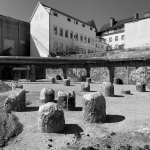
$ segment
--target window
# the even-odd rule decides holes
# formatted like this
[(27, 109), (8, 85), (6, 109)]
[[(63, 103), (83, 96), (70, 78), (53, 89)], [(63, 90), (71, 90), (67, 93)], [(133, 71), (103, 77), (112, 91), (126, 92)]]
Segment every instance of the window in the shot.
[(57, 26), (54, 26), (54, 35), (57, 35)]
[(65, 37), (68, 38), (68, 30), (66, 28), (65, 33)]
[(83, 35), (80, 35), (80, 41), (83, 42)]
[(121, 39), (124, 40), (124, 35), (123, 36), (122, 34)]
[(78, 41), (78, 33), (75, 33), (75, 40)]
[(73, 39), (73, 31), (70, 31), (70, 39)]
[(88, 37), (88, 42), (90, 45), (90, 37)]
[(52, 14), (57, 17), (58, 17), (58, 14), (55, 12)]
[(56, 50), (57, 50), (58, 46), (58, 43), (54, 41), (53, 45), (53, 49)]
[(71, 22), (71, 19), (69, 18), (67, 18), (67, 21)]
[(91, 30), (94, 28), (90, 27), (90, 31)]
[(97, 42), (95, 45), (97, 49)]
[(76, 21), (77, 26), (78, 25), (78, 21)]
[(104, 49), (104, 47), (105, 46), (101, 45), (101, 49)]
[(60, 36), (64, 37), (63, 36), (63, 28), (60, 28)]
[(115, 41), (118, 41), (118, 36), (115, 36)]
[(87, 36), (84, 36), (84, 43), (87, 43)]
[(63, 43), (60, 43), (59, 46), (62, 51), (63, 48)]
[(82, 24), (82, 27), (85, 27), (85, 24)]
[(70, 47), (66, 44), (65, 46), (66, 50), (66, 52), (69, 48)]
[(109, 40), (109, 42), (112, 42), (112, 37), (110, 37)]

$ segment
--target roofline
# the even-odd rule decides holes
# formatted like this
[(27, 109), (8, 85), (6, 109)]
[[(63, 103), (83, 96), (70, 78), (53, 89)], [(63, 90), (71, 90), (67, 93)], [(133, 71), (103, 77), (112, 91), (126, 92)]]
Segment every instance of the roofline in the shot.
[(0, 14), (1, 17), (4, 17), (9, 18), (15, 20), (19, 22), (23, 22), (29, 24), (29, 22), (24, 21), (17, 19), (7, 16), (2, 15)]
[[(110, 27), (105, 30), (100, 31), (97, 33), (101, 32), (100, 33), (113, 29), (115, 29), (120, 27), (124, 27), (124, 24), (130, 22), (138, 20), (136, 19), (135, 19), (131, 21), (127, 21), (122, 24), (115, 27), (113, 26), (114, 27)], [(119, 21), (121, 20), (117, 20), (115, 21)], [(134, 17), (133, 15), (132, 17)], [(127, 19), (126, 17), (125, 19)], [(108, 22), (107, 24), (109, 24)], [(130, 18), (131, 18), (131, 17), (130, 16)], [(105, 24), (104, 23), (104, 25), (105, 25)]]
[(141, 20), (150, 19), (150, 15), (149, 17), (142, 18), (131, 21), (126, 22), (126, 23), (137, 22)]
[(46, 7), (51, 8), (53, 10), (66, 16), (74, 19), (87, 25), (90, 27), (94, 28), (96, 30), (95, 28), (91, 26), (87, 23), (76, 18), (67, 14), (62, 12), (58, 10), (48, 6), (44, 4), (39, 2), (41, 4)]
[(35, 12), (37, 9), (39, 5), (40, 4), (42, 3), (38, 2), (31, 16), (29, 20), (30, 23), (31, 21), (31, 20), (33, 17), (35, 13)]

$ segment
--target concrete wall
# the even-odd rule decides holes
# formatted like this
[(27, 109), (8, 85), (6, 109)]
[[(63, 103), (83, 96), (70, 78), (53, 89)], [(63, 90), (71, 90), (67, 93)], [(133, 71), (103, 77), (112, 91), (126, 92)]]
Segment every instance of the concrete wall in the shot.
[[(117, 47), (116, 46), (116, 45), (120, 46), (118, 45), (123, 45), (124, 44), (124, 40), (121, 39), (122, 35), (125, 35), (125, 33), (123, 32), (119, 33), (117, 33), (105, 36), (101, 36), (107, 41), (105, 42), (113, 48)], [(118, 41), (115, 41), (115, 37), (118, 36)], [(109, 38), (112, 38), (112, 42), (109, 42)]]
[[(16, 56), (29, 56), (30, 54), (30, 44), (29, 39), (30, 35), (29, 30), (30, 32), (30, 27), (28, 23), (26, 22), (21, 21), (8, 17), (7, 17), (0, 15), (0, 55), (4, 55), (4, 51), (5, 51), (11, 47), (12, 52), (10, 53)], [(7, 55), (6, 52), (5, 55)], [(21, 44), (23, 43), (24, 45)]]
[[(71, 21), (72, 22), (67, 21), (67, 16), (56, 11), (56, 12), (58, 15), (57, 17), (53, 15), (54, 11), (52, 10), (51, 9), (50, 16), (50, 49), (51, 47), (50, 51), (54, 53), (56, 52), (54, 48), (54, 42), (57, 42), (59, 48), (60, 43), (63, 43), (63, 50), (67, 49), (66, 48), (66, 45), (75, 45), (81, 47), (85, 50), (90, 50), (88, 49), (95, 50), (95, 43), (96, 33), (94, 27), (91, 31), (89, 26), (85, 24), (85, 27), (82, 27), (82, 25), (83, 23), (70, 17)], [(86, 36), (94, 39), (94, 43), (92, 44), (84, 43), (84, 35), (86, 35)], [(78, 40), (77, 42), (74, 38), (75, 33), (78, 33)], [(63, 37), (61, 36), (60, 35), (60, 27), (63, 28)], [(54, 26), (58, 27), (57, 28), (57, 35), (54, 34)], [(68, 31), (68, 38), (65, 37), (65, 29), (69, 30)], [(70, 38), (70, 31), (73, 31), (73, 40), (71, 39)], [(81, 33), (83, 36), (83, 42), (80, 41), (80, 37)], [(77, 24), (76, 25), (76, 20), (79, 23)]]
[(31, 55), (29, 56), (42, 57), (48, 57), (49, 53), (49, 15), (48, 13), (43, 6), (39, 3), (38, 2), (38, 6), (34, 13), (30, 22), (30, 43), (31, 43), (30, 47), (31, 51)]
[(150, 18), (148, 18), (134, 22), (130, 22), (125, 24), (125, 48), (135, 48), (139, 47), (148, 46), (149, 48), (150, 44)]

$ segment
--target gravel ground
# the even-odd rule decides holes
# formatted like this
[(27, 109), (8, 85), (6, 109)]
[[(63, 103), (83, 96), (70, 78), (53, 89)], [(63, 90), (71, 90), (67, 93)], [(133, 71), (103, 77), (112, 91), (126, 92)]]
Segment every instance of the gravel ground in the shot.
[[(18, 117), (20, 121), (24, 126), (22, 133), (9, 142), (7, 146), (2, 149), (5, 150), (46, 150), (50, 149), (63, 150), (72, 150), (85, 149), (82, 147), (87, 147), (91, 146), (96, 148), (94, 149), (138, 149), (138, 147), (136, 146), (148, 148), (148, 143), (150, 147), (150, 139), (149, 137), (150, 133), (149, 128), (150, 130), (150, 91), (147, 87), (147, 92), (142, 93), (136, 91), (135, 85), (115, 85), (115, 97), (106, 97), (106, 106), (107, 122), (103, 124), (91, 124), (83, 122), (82, 107), (82, 97), (86, 92), (81, 92), (81, 84), (78, 82), (71, 82), (71, 86), (65, 86), (60, 82), (55, 83), (57, 84), (52, 84), (48, 82), (40, 82), (32, 83), (22, 82), (23, 85), (27, 92), (27, 100), (29, 105), (27, 106), (25, 111), (21, 112), (13, 112)], [(76, 93), (76, 111), (64, 111), (65, 115), (66, 127), (64, 131), (60, 133), (54, 134), (40, 133), (38, 130), (38, 125), (37, 121), (38, 115), (38, 111), (40, 104), (39, 99), (40, 91), (45, 87), (49, 87), (55, 90), (55, 98), (57, 101), (57, 94), (59, 90), (65, 91), (68, 90), (74, 90)], [(100, 91), (100, 83), (91, 83), (91, 92), (87, 92), (88, 93)], [(130, 95), (125, 95), (120, 92), (122, 90), (130, 90), (132, 94)], [(147, 133), (136, 132), (142, 128), (147, 128)]]

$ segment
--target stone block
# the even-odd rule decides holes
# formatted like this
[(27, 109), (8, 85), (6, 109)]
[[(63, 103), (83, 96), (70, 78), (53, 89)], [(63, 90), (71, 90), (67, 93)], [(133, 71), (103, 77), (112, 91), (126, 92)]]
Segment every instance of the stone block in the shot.
[(70, 79), (63, 79), (63, 82), (64, 86), (70, 86)]
[(55, 100), (55, 91), (53, 89), (49, 88), (43, 88), (40, 93), (40, 99), (42, 103), (54, 102)]
[(55, 78), (52, 78), (50, 79), (51, 83), (56, 83), (56, 82)]
[(103, 82), (101, 86), (102, 86), (102, 93), (104, 96), (113, 97), (114, 95), (114, 85), (112, 83), (108, 82)]
[(60, 108), (65, 109), (67, 109), (67, 94), (65, 92), (59, 91), (58, 92), (58, 97), (57, 104), (58, 104)]
[(4, 104), (4, 108), (7, 112), (16, 111), (21, 111), (25, 109), (26, 99), (26, 94), (25, 90), (17, 88), (12, 92), (12, 95), (11, 93), (5, 101)]
[(139, 82), (137, 82), (136, 85), (136, 90), (140, 92), (145, 92), (146, 90), (146, 84)]
[(68, 91), (66, 92), (67, 98), (67, 110), (71, 110), (71, 111), (75, 109), (76, 101), (75, 102), (76, 98), (75, 93), (74, 91)]
[(106, 102), (104, 96), (99, 92), (97, 92), (95, 93), (83, 95), (83, 117), (85, 121), (92, 123), (104, 123), (106, 120)]
[(84, 92), (90, 92), (90, 86), (89, 82), (85, 82), (87, 83), (81, 83), (81, 91)]
[(47, 103), (39, 107), (38, 118), (38, 128), (41, 132), (52, 133), (56, 133), (62, 131), (65, 127), (65, 121), (64, 114), (63, 110), (59, 108), (57, 104), (52, 102), (48, 102), (50, 103)]

